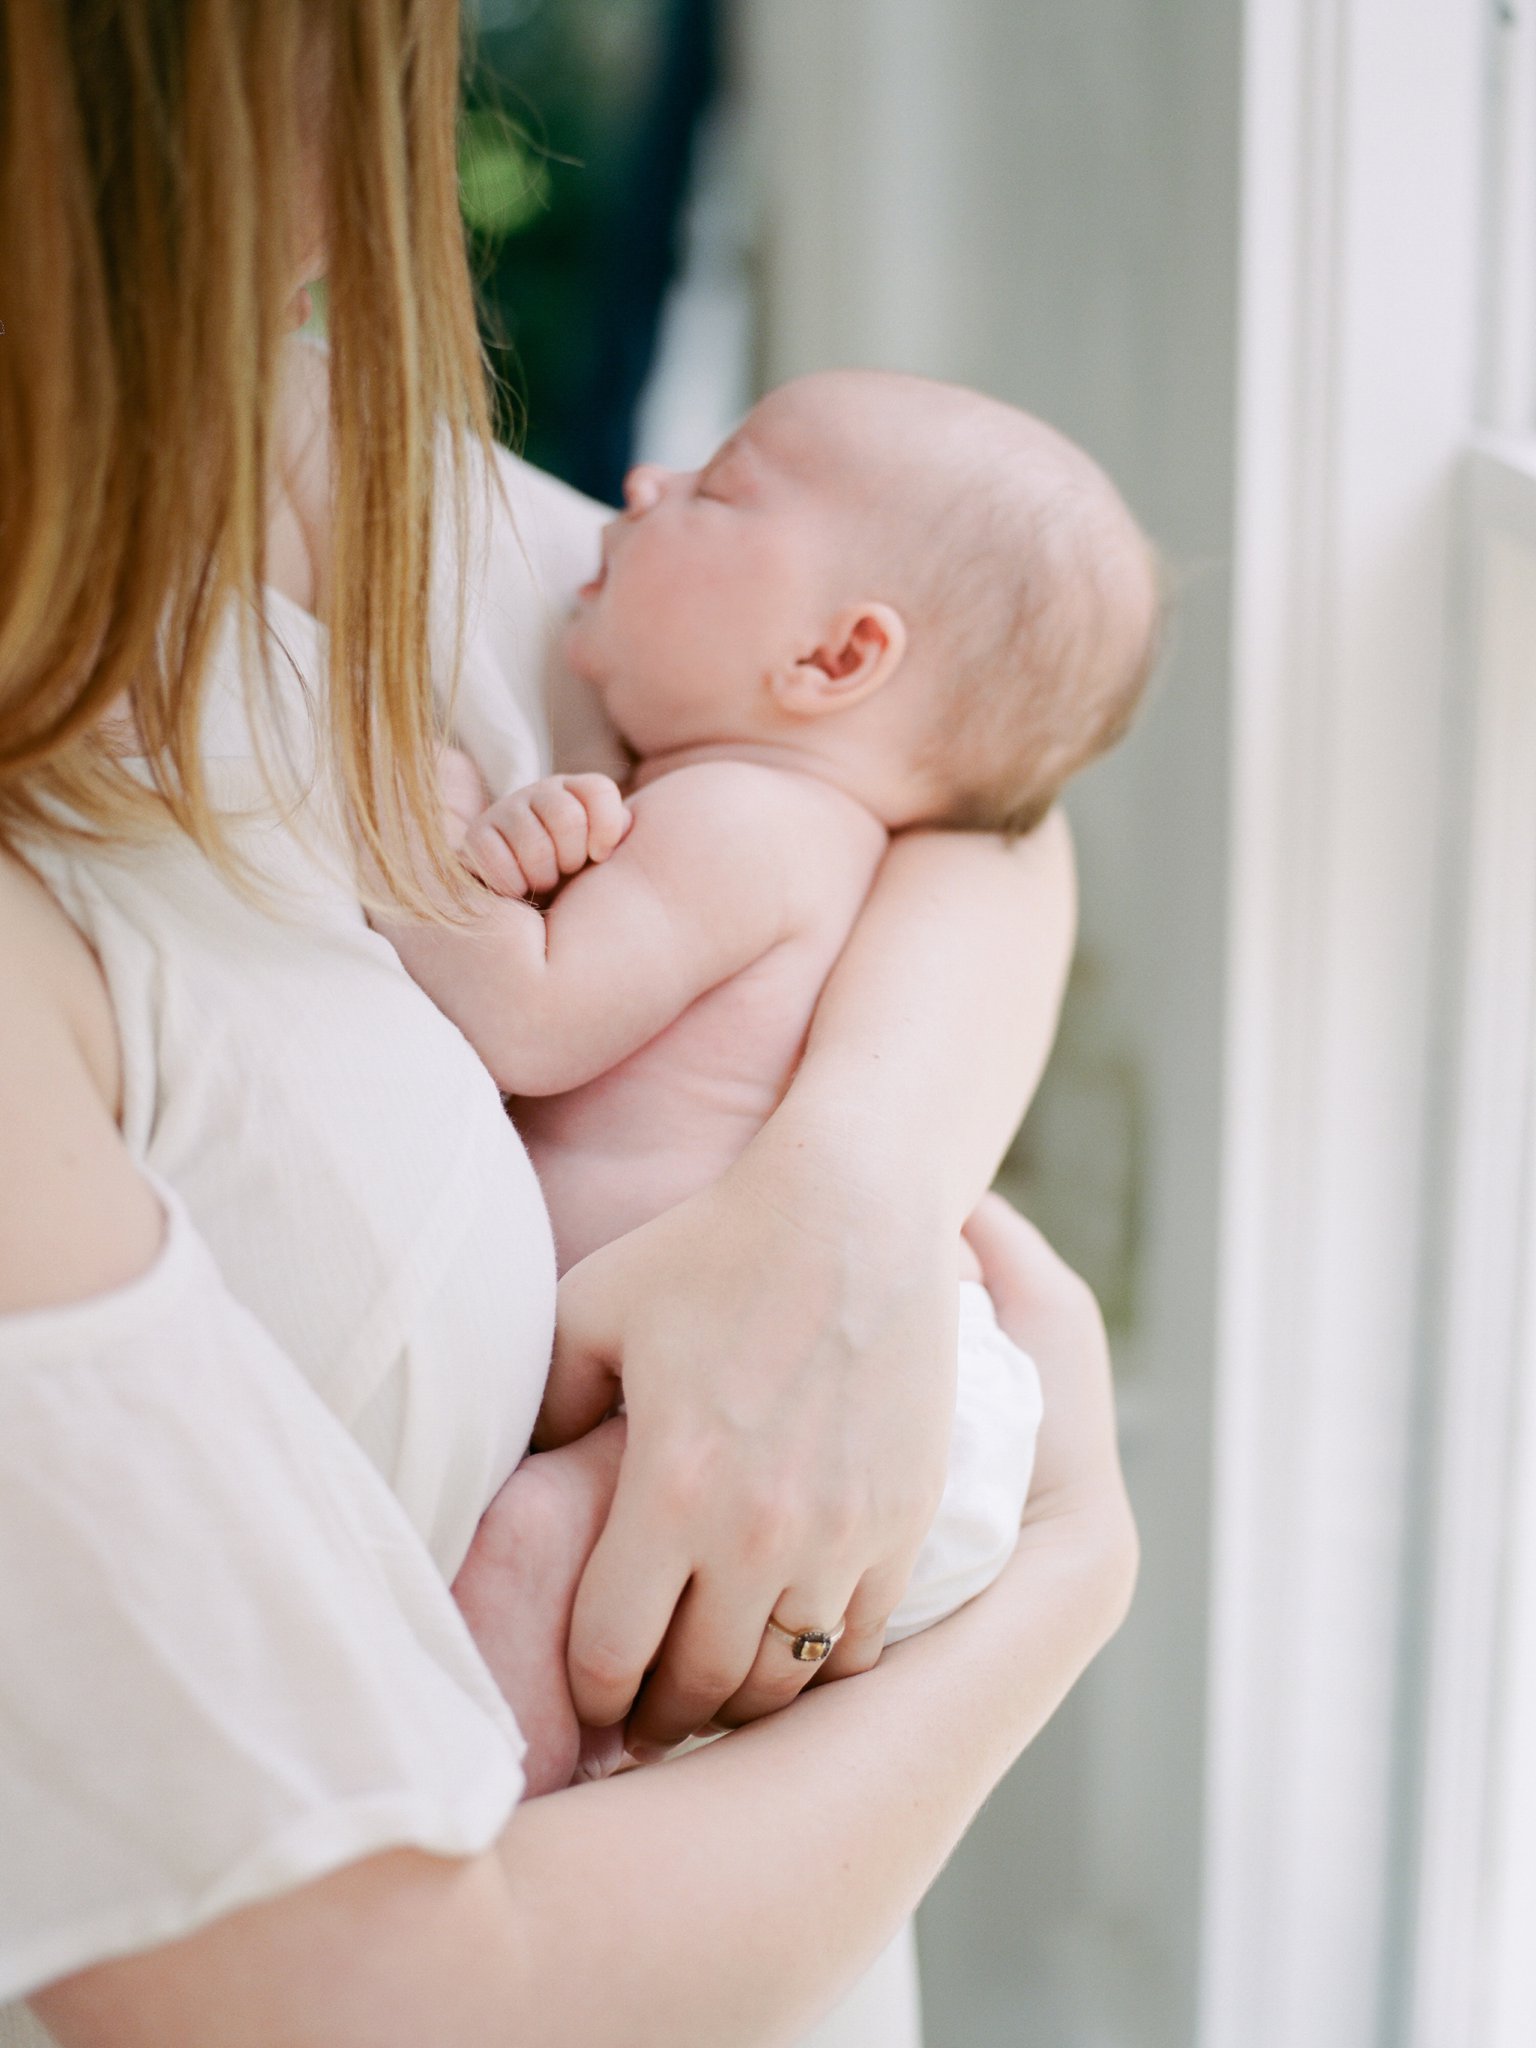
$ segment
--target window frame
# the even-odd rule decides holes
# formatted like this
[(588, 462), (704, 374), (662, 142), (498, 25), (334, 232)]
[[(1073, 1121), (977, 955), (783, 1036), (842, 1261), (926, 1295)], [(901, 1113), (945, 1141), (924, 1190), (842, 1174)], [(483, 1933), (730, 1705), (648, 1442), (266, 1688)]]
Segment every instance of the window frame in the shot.
[(1453, 906), (1456, 969), (1446, 1032), (1451, 1049), (1445, 1117), (1434, 1369), (1430, 1405), (1434, 1510), (1425, 1560), (1421, 1723), (1415, 1752), (1421, 1793), (1408, 1942), (1406, 2038), (1413, 2048), (1521, 2048), (1536, 2035), (1536, 1975), (1527, 1932), (1536, 1904), (1536, 1537), (1536, 804), (1536, 652), (1525, 659), (1523, 632), (1536, 636), (1536, 437), (1482, 436), (1469, 461), (1464, 492), (1461, 812), (1465, 825)]
[(1466, 643), (1457, 565), (1484, 331), (1489, 21), (1482, 8), (1374, 0), (1247, 0), (1245, 62), (1234, 643), (1231, 909), (1200, 2048), (1354, 2048), (1405, 2040), (1418, 1989), (1407, 1953), (1418, 1923), (1424, 1664), (1416, 1639), (1433, 1544), (1426, 1534), (1440, 1163), (1444, 1145), (1446, 943), (1456, 913), (1447, 857), (1465, 823), (1454, 733)]

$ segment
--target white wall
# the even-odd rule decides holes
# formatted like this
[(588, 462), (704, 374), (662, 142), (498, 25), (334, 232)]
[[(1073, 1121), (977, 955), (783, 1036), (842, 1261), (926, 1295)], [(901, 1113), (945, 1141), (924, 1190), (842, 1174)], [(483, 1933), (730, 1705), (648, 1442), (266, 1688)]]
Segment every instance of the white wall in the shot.
[(1073, 794), (1084, 890), (1083, 969), (1042, 1107), (1032, 1177), (1041, 1216), (1087, 1261), (1113, 1311), (1128, 1470), (1146, 1545), (1142, 1591), (1126, 1632), (992, 1802), (924, 1910), (921, 1927), (930, 2048), (1189, 2048), (1195, 2030), (1225, 910), (1228, 628), (1232, 504), (1240, 9), (1199, 0), (739, 0), (744, 67), (764, 196), (765, 378), (837, 360), (886, 363), (957, 377), (1039, 410), (1080, 439), (1111, 468), (1169, 558), (1178, 593), (1173, 652), (1155, 700), (1133, 740)]

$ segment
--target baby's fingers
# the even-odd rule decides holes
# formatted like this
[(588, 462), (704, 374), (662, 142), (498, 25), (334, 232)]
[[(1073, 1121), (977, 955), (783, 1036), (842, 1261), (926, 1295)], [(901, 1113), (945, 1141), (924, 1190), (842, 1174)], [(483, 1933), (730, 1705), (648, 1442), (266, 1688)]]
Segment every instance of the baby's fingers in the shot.
[(555, 881), (562, 875), (572, 875), (588, 864), (588, 814), (579, 799), (562, 780), (550, 780), (533, 786), (526, 794), (531, 813), (542, 826), (552, 847), (557, 866)]
[(612, 854), (625, 837), (633, 821), (631, 813), (616, 783), (608, 776), (596, 773), (585, 773), (567, 778), (566, 788), (580, 803), (585, 813), (587, 857), (593, 862), (602, 862)]
[[(503, 830), (486, 815), (470, 826), (460, 851), (466, 866), (495, 894), (509, 898), (524, 898), (533, 893), (536, 886)], [(547, 861), (552, 867), (554, 856), (552, 847), (547, 852)]]

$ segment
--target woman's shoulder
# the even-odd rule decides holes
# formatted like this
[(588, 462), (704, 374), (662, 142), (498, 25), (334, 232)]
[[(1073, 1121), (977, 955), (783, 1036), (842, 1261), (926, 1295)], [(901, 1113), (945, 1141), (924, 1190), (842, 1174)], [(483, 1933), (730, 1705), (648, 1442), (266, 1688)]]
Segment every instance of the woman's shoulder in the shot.
[(0, 1184), (13, 1194), (0, 1207), (0, 1312), (16, 1312), (81, 1298), (125, 1283), (152, 1261), (162, 1231), (158, 1202), (125, 1151), (116, 1124), (119, 1070), (116, 1030), (105, 983), (89, 947), (42, 882), (16, 858), (0, 855), (0, 956), (8, 970), (0, 978)]

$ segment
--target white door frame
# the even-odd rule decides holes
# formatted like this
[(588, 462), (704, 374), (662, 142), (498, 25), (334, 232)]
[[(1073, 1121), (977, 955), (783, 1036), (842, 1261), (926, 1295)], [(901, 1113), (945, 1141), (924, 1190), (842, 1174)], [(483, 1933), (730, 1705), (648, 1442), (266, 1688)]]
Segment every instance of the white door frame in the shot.
[(1453, 795), (1445, 757), (1457, 478), (1471, 427), (1476, 377), (1484, 12), (1480, 0), (1247, 0), (1234, 695), (1234, 841), (1201, 2048), (1368, 2048), (1391, 2037), (1389, 1953), (1399, 1906), (1405, 1571), (1421, 1498), (1424, 1266), (1443, 918), (1439, 852)]
[(1464, 589), (1469, 655), (1462, 696), (1467, 828), (1456, 866), (1461, 910), (1442, 1202), (1443, 1246), (1433, 1398), (1435, 1499), (1425, 1566), (1424, 1682), (1415, 1763), (1421, 1789), (1406, 1925), (1405, 2037), (1413, 2048), (1525, 2048), (1536, 2033), (1536, 1969), (1529, 1929), (1536, 1903), (1536, 1329), (1536, 435), (1519, 441), (1483, 440), (1467, 475)]

